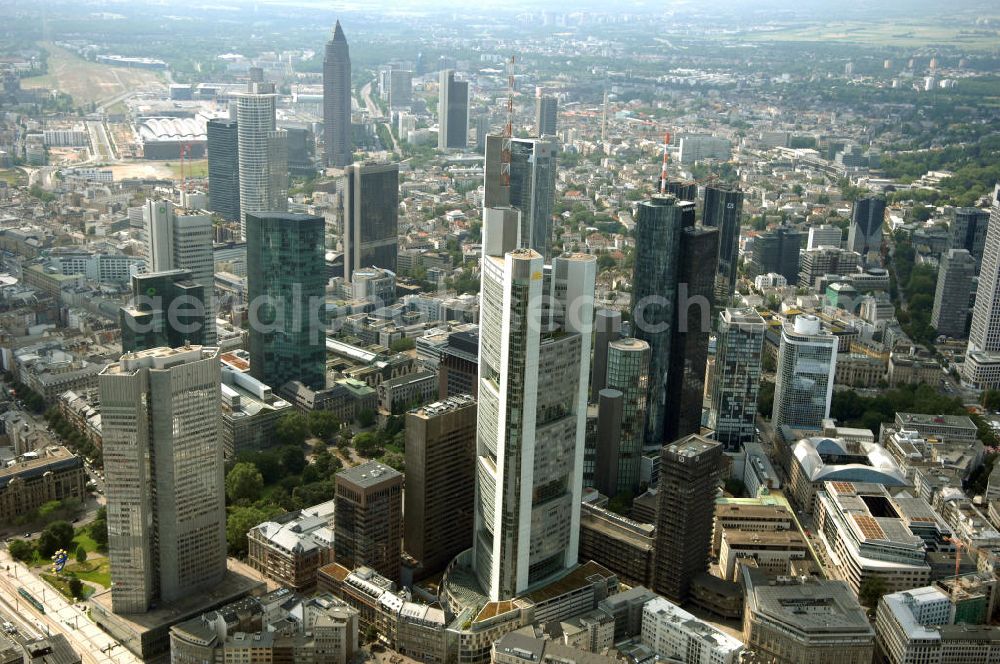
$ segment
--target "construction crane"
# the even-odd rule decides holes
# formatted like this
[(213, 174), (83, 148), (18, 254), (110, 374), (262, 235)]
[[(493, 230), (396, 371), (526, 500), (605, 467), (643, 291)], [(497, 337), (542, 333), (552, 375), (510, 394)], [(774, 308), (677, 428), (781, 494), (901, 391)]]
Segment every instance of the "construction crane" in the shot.
[(182, 195), (187, 192), (185, 173), (185, 162), (192, 148), (192, 143), (181, 143), (179, 151), (180, 163), (180, 181), (181, 179), (180, 189)]
[(500, 172), (501, 186), (507, 189), (509, 199), (510, 176), (512, 153), (512, 139), (513, 131), (514, 91), (515, 80), (514, 75), (515, 58), (513, 54), (507, 63), (508, 85), (508, 93), (506, 105), (506, 116), (503, 129), (502, 138)]

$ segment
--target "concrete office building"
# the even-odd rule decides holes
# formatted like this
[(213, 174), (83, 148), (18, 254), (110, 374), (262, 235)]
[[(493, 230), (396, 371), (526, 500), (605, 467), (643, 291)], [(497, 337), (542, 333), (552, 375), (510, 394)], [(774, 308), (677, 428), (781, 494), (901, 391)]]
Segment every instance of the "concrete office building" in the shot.
[(1000, 185), (996, 185), (994, 191), (975, 304), (973, 310), (966, 359), (963, 369), (963, 382), (979, 389), (1000, 389)]
[(663, 598), (655, 598), (644, 604), (641, 637), (643, 643), (653, 650), (659, 660), (672, 661), (682, 661), (688, 664), (736, 664), (741, 661), (741, 653), (744, 647), (742, 642), (698, 618)]
[(772, 423), (775, 428), (785, 425), (802, 429), (821, 429), (822, 420), (829, 417), (837, 357), (838, 341), (834, 335), (822, 329), (821, 321), (813, 315), (799, 314), (794, 321), (783, 324), (777, 363), (776, 378)]
[(335, 519), (335, 561), (349, 569), (364, 565), (397, 582), (400, 577), (403, 529), (402, 516), (402, 474), (376, 461), (371, 461), (338, 472), (336, 476)]
[(132, 276), (133, 299), (130, 304), (119, 309), (119, 324), (123, 352), (132, 352), (164, 346), (177, 347), (188, 343), (200, 345), (206, 344), (205, 311), (205, 290), (203, 286), (194, 282), (191, 270), (170, 270)]
[(238, 128), (236, 119), (214, 118), (207, 122), (207, 157), (208, 161), (209, 197), (208, 209), (218, 214), (228, 221), (240, 221), (239, 151), (238, 146)]
[(19, 517), (31, 513), (46, 503), (74, 498), (83, 502), (87, 496), (86, 489), (88, 478), (83, 459), (61, 446), (51, 446), (41, 450), (27, 452), (13, 459), (10, 464), (0, 468), (0, 521), (11, 524)]
[(237, 118), (241, 228), (241, 238), (246, 238), (246, 217), (247, 213), (283, 211), (287, 209), (288, 180), (287, 163), (287, 134), (276, 127), (276, 96), (273, 83), (252, 83), (248, 92), (237, 95)]
[(536, 133), (538, 136), (555, 135), (557, 128), (557, 119), (558, 101), (554, 96), (542, 95), (537, 95), (535, 101), (535, 123)]
[[(206, 214), (184, 210), (165, 200), (148, 200), (145, 205), (143, 215), (146, 237), (146, 272), (162, 272), (170, 270), (190, 270), (192, 280), (203, 288), (203, 328), (200, 333), (205, 344), (213, 344), (216, 339), (216, 313), (214, 297), (214, 258), (212, 253), (214, 233), (211, 217)], [(135, 295), (148, 294), (148, 291), (134, 291)]]
[(708, 426), (716, 432), (715, 437), (724, 447), (727, 452), (739, 451), (743, 445), (756, 440), (756, 425), (757, 401), (762, 370), (762, 351), (766, 327), (763, 318), (754, 308), (741, 309), (726, 309), (721, 312), (716, 344), (714, 382), (711, 388), (711, 404)]
[(965, 249), (975, 261), (975, 270), (977, 274), (981, 268), (989, 225), (990, 209), (967, 207), (960, 208), (947, 208), (947, 215), (949, 223), (948, 234), (949, 239), (948, 244), (949, 249), (958, 250)]
[(679, 257), (682, 230), (687, 209), (693, 212), (694, 203), (682, 202), (672, 196), (654, 196), (648, 200), (639, 202), (635, 230), (636, 249), (632, 291), (634, 336), (650, 345), (650, 354), (648, 410), (644, 446), (651, 450), (659, 449), (666, 439), (665, 432), (669, 372), (675, 321), (676, 289), (680, 274)]
[(350, 164), (352, 159), (351, 134), (351, 107), (352, 101), (351, 64), (348, 44), (338, 19), (335, 25), (332, 38), (326, 43), (323, 64), (323, 107), (325, 162), (328, 167), (343, 168)]
[(719, 485), (723, 453), (720, 444), (697, 435), (691, 435), (663, 447), (660, 456), (656, 533), (656, 565), (654, 590), (672, 600), (683, 603), (688, 597), (691, 580), (708, 569), (714, 514), (714, 500)]
[(417, 561), (421, 576), (441, 572), (454, 557), (471, 546), (474, 521), (473, 514), (475, 499), (475, 459), (477, 408), (475, 400), (467, 394), (448, 398), (411, 411), (406, 415), (405, 446), (406, 490), (404, 496), (403, 544), (405, 552)]
[(378, 267), (396, 274), (397, 269), (399, 210), (399, 164), (355, 163), (346, 169), (343, 181), (343, 220), (344, 280), (352, 283), (353, 271), (363, 268)]
[(831, 247), (840, 248), (842, 243), (843, 233), (842, 229), (836, 226), (824, 224), (823, 225), (811, 226), (808, 231), (808, 236), (806, 248), (808, 250), (817, 249), (821, 247)]
[(739, 261), (739, 241), (742, 217), (743, 192), (737, 189), (730, 189), (715, 185), (707, 185), (705, 189), (702, 219), (703, 226), (719, 229), (718, 266), (716, 273), (715, 300), (724, 306), (734, 294)]
[(640, 464), (643, 448), (649, 375), (650, 345), (644, 341), (632, 338), (614, 340), (607, 346), (607, 388), (621, 392), (621, 410), (617, 430), (617, 449), (607, 450), (598, 444), (597, 461), (598, 489), (607, 495), (614, 496), (626, 492), (638, 493), (640, 482)]
[(867, 264), (869, 252), (879, 253), (882, 245), (883, 227), (885, 218), (886, 200), (883, 196), (867, 196), (857, 200), (854, 204), (851, 223), (849, 229), (847, 250), (858, 253)]
[(445, 69), (440, 72), (439, 79), (438, 122), (439, 126), (438, 141), (438, 149), (442, 150), (453, 149), (466, 149), (468, 142), (469, 107), (469, 82), (456, 80), (454, 71), (450, 69)]
[(621, 312), (609, 309), (597, 309), (594, 316), (594, 348), (590, 397), (592, 403), (597, 401), (599, 392), (607, 386), (607, 368), (609, 344), (621, 337)]
[(289, 381), (299, 381), (315, 391), (326, 387), (326, 356), (324, 319), (326, 274), (325, 270), (324, 221), (322, 217), (290, 213), (251, 213), (246, 214), (248, 275), (247, 285), (252, 317), (249, 334), (250, 371), (252, 376), (268, 385), (279, 388)]
[(107, 484), (108, 553), (112, 578), (111, 605), (115, 614), (143, 613), (155, 606), (206, 592), (222, 581), (226, 574), (225, 503), (223, 452), (219, 437), (220, 366), (217, 348), (194, 346), (175, 349), (157, 348), (124, 355), (119, 362), (107, 366), (99, 376), (104, 460)]
[(487, 136), (486, 153), (484, 206), (488, 208), (511, 206), (521, 212), (520, 247), (533, 249), (542, 255), (546, 264), (550, 263), (552, 258), (552, 213), (554, 202), (558, 145), (554, 139), (511, 138), (511, 157), (509, 186), (503, 186), (501, 174), (501, 154), (504, 140), (503, 136)]
[(966, 249), (950, 249), (941, 259), (931, 318), (931, 324), (938, 334), (955, 338), (965, 338), (969, 316), (970, 302), (977, 268), (975, 259)]
[(592, 504), (586, 502), (581, 505), (581, 525), (579, 557), (581, 562), (592, 560), (612, 571), (627, 585), (653, 585), (654, 561), (655, 526), (633, 520)]
[(259, 451), (276, 444), (275, 431), (277, 422), (285, 415), (292, 411), (292, 404), (274, 394), (272, 388), (246, 373), (224, 366), (222, 370), (222, 442), (226, 460), (234, 459), (243, 453)]
[(802, 286), (816, 289), (818, 280), (828, 275), (836, 275), (845, 276), (855, 274), (862, 261), (862, 256), (852, 251), (833, 247), (820, 247), (820, 248), (802, 251), (800, 255), (800, 265), (798, 283)]
[[(573, 253), (555, 258), (547, 279), (542, 256), (536, 250), (516, 248), (517, 215), (484, 215), (480, 320), (479, 397), (476, 473), (476, 507), (472, 568), (484, 594), (494, 601), (507, 600), (560, 576), (577, 565), (584, 448), (584, 435), (596, 264), (596, 257)], [(557, 306), (543, 310), (542, 295), (546, 287)]]
[(745, 601), (743, 615), (743, 639), (748, 649), (754, 651), (762, 661), (775, 664), (799, 664), (806, 661), (815, 664), (871, 664), (874, 648), (875, 634), (864, 611), (847, 585), (841, 580), (824, 580), (814, 577), (803, 579), (796, 577), (775, 578), (765, 572), (744, 568), (743, 579)]

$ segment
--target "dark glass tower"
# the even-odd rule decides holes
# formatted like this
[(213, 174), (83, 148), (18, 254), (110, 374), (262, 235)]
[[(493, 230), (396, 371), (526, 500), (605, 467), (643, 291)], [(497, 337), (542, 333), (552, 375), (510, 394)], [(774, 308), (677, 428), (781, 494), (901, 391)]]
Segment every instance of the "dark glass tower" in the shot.
[(688, 597), (691, 580), (708, 569), (716, 497), (722, 462), (722, 446), (696, 434), (662, 447), (660, 456), (659, 489), (657, 494), (655, 591), (678, 603), (683, 603)]
[(679, 201), (673, 196), (656, 196), (639, 203), (636, 217), (635, 236), (636, 247), (633, 280), (633, 308), (632, 323), (634, 336), (650, 345), (649, 378), (649, 391), (644, 441), (645, 447), (658, 449), (664, 442), (664, 427), (668, 394), (668, 374), (676, 301), (676, 289), (679, 271), (678, 256), (685, 212), (693, 203)]
[(717, 186), (706, 186), (702, 218), (704, 226), (719, 229), (718, 265), (715, 289), (716, 301), (723, 306), (734, 293), (739, 257), (739, 239), (743, 201), (743, 192), (735, 189), (730, 189)]
[[(697, 190), (698, 186), (695, 182), (672, 179), (667, 181), (665, 188), (667, 193), (676, 196), (679, 200), (686, 201), (695, 201), (697, 198)], [(660, 183), (659, 177), (656, 182), (658, 188)]]
[(133, 302), (119, 309), (119, 320), (122, 337), (122, 350), (126, 353), (161, 347), (178, 348), (186, 344), (201, 345), (205, 343), (205, 311), (204, 288), (193, 280), (191, 270), (178, 269), (132, 276)]
[(328, 166), (342, 168), (351, 163), (351, 65), (348, 45), (338, 19), (332, 39), (326, 44), (323, 71), (324, 138), (325, 144), (325, 159)]
[(314, 390), (325, 388), (326, 353), (324, 321), (325, 272), (324, 219), (317, 216), (289, 213), (254, 212), (246, 215), (247, 237), (247, 283), (251, 314), (249, 339), (250, 371), (252, 376), (276, 389), (290, 381), (297, 380)]
[(879, 252), (882, 244), (882, 230), (884, 222), (886, 203), (885, 198), (880, 196), (869, 196), (856, 201), (854, 205), (851, 223), (848, 238), (848, 250), (857, 252), (865, 258), (869, 252)]
[(556, 98), (551, 96), (541, 95), (536, 97), (535, 116), (537, 136), (552, 135), (556, 134), (557, 122), (557, 111), (558, 103)]
[(949, 249), (966, 249), (975, 260), (977, 273), (981, 268), (990, 213), (987, 209), (968, 207), (952, 208), (949, 212)]
[(711, 329), (711, 313), (716, 273), (719, 230), (687, 223), (680, 234), (678, 262), (677, 294), (668, 372), (667, 395), (664, 422), (664, 443), (700, 431), (709, 336)]
[(349, 283), (354, 270), (374, 266), (396, 273), (398, 248), (398, 196), (399, 166), (395, 164), (363, 164), (357, 163), (347, 169), (343, 184), (344, 213), (343, 218), (344, 277)]
[(439, 135), (438, 148), (442, 150), (452, 148), (463, 149), (467, 147), (468, 139), (469, 104), (469, 82), (456, 80), (454, 71), (447, 69), (441, 71), (439, 75), (439, 100), (438, 109)]
[(240, 201), (237, 121), (229, 119), (218, 118), (207, 121), (207, 141), (209, 192), (209, 209), (229, 221), (236, 221), (240, 219)]
[(771, 273), (777, 273), (785, 277), (789, 285), (794, 285), (798, 283), (799, 270), (799, 257), (802, 243), (807, 234), (787, 227), (782, 227), (755, 237), (750, 271), (753, 277)]

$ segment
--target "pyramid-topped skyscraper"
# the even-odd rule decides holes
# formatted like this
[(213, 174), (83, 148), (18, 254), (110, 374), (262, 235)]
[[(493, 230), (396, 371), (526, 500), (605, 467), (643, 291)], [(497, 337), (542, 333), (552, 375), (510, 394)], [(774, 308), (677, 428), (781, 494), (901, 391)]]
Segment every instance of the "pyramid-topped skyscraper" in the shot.
[(348, 44), (338, 19), (335, 26), (332, 39), (326, 43), (323, 72), (323, 89), (325, 162), (327, 166), (342, 168), (351, 162), (351, 66)]

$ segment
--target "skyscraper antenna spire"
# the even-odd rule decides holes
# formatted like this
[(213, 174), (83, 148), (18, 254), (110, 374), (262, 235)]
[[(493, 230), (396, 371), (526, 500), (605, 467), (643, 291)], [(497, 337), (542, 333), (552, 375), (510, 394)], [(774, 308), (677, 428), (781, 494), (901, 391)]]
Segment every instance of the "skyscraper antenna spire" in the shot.
[(666, 192), (668, 156), (668, 147), (671, 139), (671, 135), (669, 131), (667, 131), (664, 136), (661, 173), (660, 186), (660, 193), (663, 194)]

